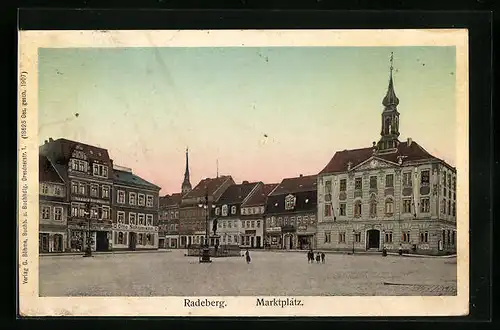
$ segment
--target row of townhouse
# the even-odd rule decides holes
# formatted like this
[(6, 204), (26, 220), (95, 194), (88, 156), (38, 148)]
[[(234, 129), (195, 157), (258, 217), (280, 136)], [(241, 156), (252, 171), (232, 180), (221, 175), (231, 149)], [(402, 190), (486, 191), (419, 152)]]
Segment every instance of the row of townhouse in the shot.
[(326, 166), (317, 174), (284, 179), (278, 184), (265, 184), (261, 182), (236, 184), (230, 176), (202, 180), (192, 191), (189, 181), (188, 155), (186, 151), (186, 171), (181, 193), (167, 206), (161, 205), (166, 246), (174, 248), (203, 243), (205, 237), (206, 224), (212, 229), (216, 220), (217, 233), (210, 238), (211, 244), (236, 244), (243, 247), (295, 249), (354, 250), (408, 250), (416, 253), (439, 254), (456, 252), (457, 242), (456, 232), (457, 202), (457, 170), (443, 160), (431, 154), (410, 138), (400, 142), (398, 100), (395, 92), (391, 66), (388, 89), (382, 103), (380, 139), (369, 147), (336, 152)]
[(158, 201), (160, 188), (134, 174), (131, 169), (114, 165), (106, 149), (66, 139), (54, 139), (50, 138), (39, 149), (39, 249), (40, 253), (51, 252), (83, 251), (89, 241), (93, 251), (106, 251), (124, 249), (158, 249)]

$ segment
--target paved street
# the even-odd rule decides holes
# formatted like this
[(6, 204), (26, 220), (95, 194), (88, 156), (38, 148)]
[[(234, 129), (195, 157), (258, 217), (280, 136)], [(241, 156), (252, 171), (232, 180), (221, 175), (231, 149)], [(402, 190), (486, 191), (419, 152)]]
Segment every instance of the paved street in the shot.
[(456, 263), (454, 258), (419, 258), (392, 256), (327, 254), (325, 264), (307, 264), (306, 252), (251, 252), (252, 263), (248, 265), (243, 257), (222, 258), (214, 259), (211, 264), (199, 264), (196, 257), (184, 257), (184, 250), (174, 250), (169, 252), (126, 254), (111, 254), (95, 255), (92, 259), (79, 256), (44, 256), (40, 258), (40, 296), (235, 296), (245, 296), (263, 295), (267, 296), (334, 295), (352, 295), (356, 296), (377, 295), (456, 295)]

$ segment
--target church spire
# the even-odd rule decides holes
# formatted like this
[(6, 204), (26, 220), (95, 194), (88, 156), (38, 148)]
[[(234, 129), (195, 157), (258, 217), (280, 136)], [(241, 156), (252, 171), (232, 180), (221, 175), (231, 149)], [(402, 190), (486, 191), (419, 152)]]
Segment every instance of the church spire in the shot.
[(389, 107), (393, 106), (395, 107), (399, 104), (399, 100), (396, 95), (394, 90), (393, 77), (393, 52), (391, 52), (390, 65), (390, 75), (388, 89), (386, 94), (382, 102), (382, 103), (386, 108)]
[(184, 177), (184, 180), (181, 187), (181, 190), (183, 194), (188, 193), (192, 188), (190, 181), (189, 164), (188, 152), (188, 148), (186, 148), (186, 165)]
[(393, 54), (391, 51), (390, 64), (390, 73), (388, 89), (386, 94), (382, 102), (384, 109), (382, 113), (381, 138), (377, 147), (377, 152), (388, 152), (397, 150), (399, 143), (398, 136), (399, 138), (399, 113), (397, 109), (399, 102), (394, 90), (393, 75)]

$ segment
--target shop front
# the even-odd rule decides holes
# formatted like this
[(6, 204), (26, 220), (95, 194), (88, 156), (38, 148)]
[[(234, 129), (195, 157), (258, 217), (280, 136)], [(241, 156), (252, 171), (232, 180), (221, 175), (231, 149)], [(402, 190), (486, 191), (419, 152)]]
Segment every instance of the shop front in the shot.
[(159, 240), (158, 233), (158, 228), (154, 226), (135, 225), (125, 224), (119, 224), (113, 223), (113, 250), (133, 250), (158, 249)]
[[(112, 229), (109, 224), (99, 223), (91, 223), (89, 228), (88, 222), (84, 221), (79, 223), (77, 222), (68, 223), (68, 241), (69, 251), (74, 252), (83, 252), (89, 243), (92, 251), (109, 251), (113, 249), (112, 242)], [(90, 232), (90, 240), (88, 240), (89, 234)]]
[(301, 226), (297, 227), (297, 248), (303, 250), (316, 249), (315, 242), (316, 229), (315, 227), (307, 226)]
[(48, 253), (65, 252), (67, 248), (67, 235), (66, 226), (61, 226), (41, 225), (39, 233), (39, 253)]
[(256, 236), (256, 230), (245, 230), (244, 234), (242, 234), (241, 238), (242, 244), (240, 245), (244, 247), (251, 248), (260, 247), (260, 237)]
[(267, 248), (274, 249), (278, 249), (282, 248), (282, 236), (281, 227), (268, 227), (270, 228), (266, 228), (266, 238), (265, 247)]

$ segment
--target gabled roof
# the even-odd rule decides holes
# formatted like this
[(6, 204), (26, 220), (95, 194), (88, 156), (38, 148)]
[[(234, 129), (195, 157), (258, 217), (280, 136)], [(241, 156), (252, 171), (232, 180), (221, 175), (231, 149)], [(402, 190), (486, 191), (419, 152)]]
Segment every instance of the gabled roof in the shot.
[(413, 161), (433, 159), (438, 159), (430, 154), (417, 143), (413, 141), (410, 142), (407, 141), (399, 143), (396, 152), (386, 154), (373, 152), (373, 147), (358, 149), (340, 151), (335, 153), (333, 157), (323, 170), (319, 174), (342, 172), (348, 171), (348, 164), (351, 163), (351, 168), (355, 167), (373, 156), (395, 163), (398, 163), (398, 159), (401, 155), (403, 163)]
[(149, 182), (142, 178), (130, 172), (117, 170), (115, 169), (113, 172), (113, 182), (115, 183), (142, 187), (149, 189), (158, 190), (162, 189), (158, 186), (154, 184)]
[(46, 156), (40, 155), (39, 156), (39, 182), (44, 182), (59, 183), (64, 184), (63, 180), (59, 175), (51, 163)]
[(44, 145), (40, 146), (40, 151), (44, 154), (54, 157), (53, 161), (62, 164), (66, 164), (71, 157), (73, 152), (77, 146), (86, 154), (89, 159), (94, 160), (99, 160), (105, 162), (110, 162), (110, 158), (107, 149), (105, 149), (83, 143), (62, 138), (59, 139), (47, 141)]
[(217, 204), (238, 204), (243, 202), (259, 183), (260, 182), (253, 182), (255, 183), (250, 183), (234, 184), (228, 187), (220, 197), (217, 202)]
[(210, 197), (226, 182), (229, 180), (233, 181), (231, 176), (221, 176), (216, 178), (207, 178), (202, 180), (188, 193), (183, 196), (183, 199), (188, 199), (195, 198), (204, 197), (207, 192)]
[(270, 184), (264, 184), (259, 187), (243, 205), (246, 206), (253, 206), (264, 205), (266, 201), (268, 195), (276, 188), (278, 184), (277, 183), (274, 183)]
[(170, 195), (168, 195), (168, 194), (159, 198), (159, 203), (160, 207), (176, 206), (180, 205), (182, 197), (182, 194), (180, 193), (174, 193)]
[(291, 178), (287, 178), (283, 179), (281, 183), (268, 195), (273, 196), (284, 194), (311, 191), (317, 190), (317, 175), (310, 175), (308, 176), (302, 176)]

